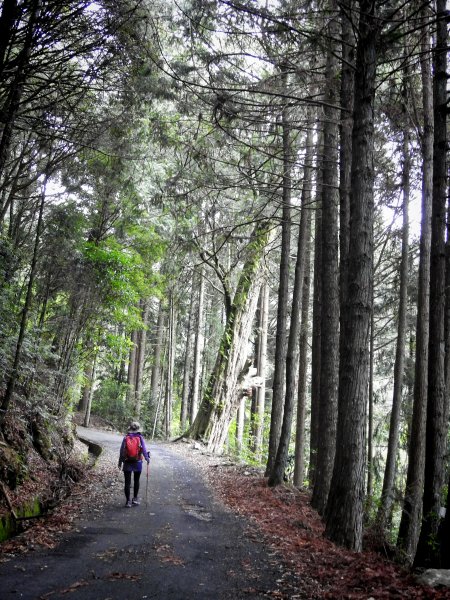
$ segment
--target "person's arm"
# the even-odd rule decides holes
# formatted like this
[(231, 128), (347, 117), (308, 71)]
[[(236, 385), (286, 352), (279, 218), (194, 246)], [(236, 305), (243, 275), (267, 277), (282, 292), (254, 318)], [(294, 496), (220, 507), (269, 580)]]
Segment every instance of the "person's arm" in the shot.
[(125, 441), (125, 438), (123, 438), (121, 445), (120, 451), (119, 455), (118, 468), (121, 468), (123, 461), (123, 457)]
[(148, 463), (150, 459), (150, 453), (147, 449), (146, 446), (145, 441), (142, 435), (140, 435), (141, 440), (141, 444), (142, 452), (144, 457), (147, 462)]

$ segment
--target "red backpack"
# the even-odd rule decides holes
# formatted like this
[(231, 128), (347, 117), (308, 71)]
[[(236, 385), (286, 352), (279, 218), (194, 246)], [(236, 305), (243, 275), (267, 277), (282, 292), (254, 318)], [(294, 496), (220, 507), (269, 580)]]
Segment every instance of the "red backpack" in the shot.
[(127, 435), (125, 441), (124, 451), (124, 455), (125, 461), (136, 462), (141, 459), (141, 454), (142, 450), (140, 436), (136, 435), (137, 436)]

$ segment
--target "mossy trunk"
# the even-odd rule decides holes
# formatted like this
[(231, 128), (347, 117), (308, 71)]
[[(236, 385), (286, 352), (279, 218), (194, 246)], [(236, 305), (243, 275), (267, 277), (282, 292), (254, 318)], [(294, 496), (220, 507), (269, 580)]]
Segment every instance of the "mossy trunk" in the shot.
[(205, 390), (199, 410), (189, 433), (195, 439), (207, 439), (210, 451), (220, 452), (226, 437), (229, 425), (240, 401), (238, 391), (240, 379), (245, 373), (245, 366), (248, 358), (247, 347), (258, 299), (261, 282), (261, 263), (270, 235), (271, 228), (270, 223), (265, 221), (257, 224), (252, 234), (247, 250), (247, 259), (244, 265), (228, 315), (214, 367)]

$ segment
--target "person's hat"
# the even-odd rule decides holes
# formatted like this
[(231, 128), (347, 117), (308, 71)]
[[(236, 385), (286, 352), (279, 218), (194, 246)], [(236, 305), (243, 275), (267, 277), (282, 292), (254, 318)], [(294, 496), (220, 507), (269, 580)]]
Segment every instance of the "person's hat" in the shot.
[(136, 421), (132, 421), (129, 426), (128, 431), (129, 432), (138, 432), (140, 429), (140, 423)]

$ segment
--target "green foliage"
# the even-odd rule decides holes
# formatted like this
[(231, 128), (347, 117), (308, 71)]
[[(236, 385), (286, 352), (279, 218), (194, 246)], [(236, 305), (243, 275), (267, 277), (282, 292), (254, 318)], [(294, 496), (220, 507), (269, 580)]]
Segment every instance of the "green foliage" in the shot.
[(92, 413), (100, 416), (112, 423), (120, 430), (123, 429), (129, 420), (131, 412), (131, 408), (127, 401), (127, 397), (128, 385), (109, 379), (103, 379), (93, 393), (92, 404)]
[(116, 322), (126, 322), (133, 326), (139, 322), (137, 311), (134, 307), (140, 298), (149, 295), (150, 290), (144, 276), (142, 259), (135, 251), (123, 248), (116, 239), (110, 238), (100, 243), (86, 242), (84, 249), (84, 257), (93, 274), (93, 283), (103, 305), (103, 311), (107, 310)]

